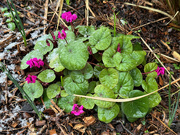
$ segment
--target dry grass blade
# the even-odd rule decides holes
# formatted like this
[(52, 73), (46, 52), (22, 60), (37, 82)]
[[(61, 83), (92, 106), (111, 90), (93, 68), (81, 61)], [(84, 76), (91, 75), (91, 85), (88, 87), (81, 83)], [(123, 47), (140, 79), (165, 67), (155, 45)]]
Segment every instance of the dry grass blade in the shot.
[(44, 17), (46, 20), (43, 21), (44, 27), (44, 35), (46, 31), (45, 26), (47, 24), (47, 20), (46, 22), (47, 18), (48, 10), (48, 4), (49, 0), (46, 0), (45, 3), (45, 7), (44, 11), (45, 9), (44, 16)]
[[(58, 31), (58, 27), (61, 19), (62, 23), (63, 22), (63, 24), (65, 24), (62, 19), (60, 17), (62, 13), (62, 9), (64, 1), (65, 0), (60, 0), (60, 2), (59, 13), (58, 18), (57, 29)], [(66, 25), (65, 25), (66, 27), (68, 26)]]
[[(122, 99), (114, 99), (108, 98), (94, 97), (89, 96), (79, 95), (74, 94), (74, 96), (81, 97), (83, 97), (93, 99), (105, 101), (116, 102), (127, 102), (137, 100), (145, 97), (155, 93), (169, 86), (169, 84), (166, 85), (157, 90), (150, 93), (146, 94), (142, 96), (132, 98)], [(171, 83), (171, 84), (178, 83), (176, 82), (180, 81), (180, 78), (172, 82)]]
[(89, 7), (88, 9), (89, 5), (89, 0), (84, 1), (86, 2), (85, 17), (86, 19), (86, 24), (88, 27), (89, 19)]
[(173, 16), (172, 16), (167, 13), (160, 10), (149, 7), (137, 5), (129, 3), (124, 3), (124, 4), (138, 7), (149, 10), (163, 14), (163, 15), (167, 16), (173, 20), (174, 20)]

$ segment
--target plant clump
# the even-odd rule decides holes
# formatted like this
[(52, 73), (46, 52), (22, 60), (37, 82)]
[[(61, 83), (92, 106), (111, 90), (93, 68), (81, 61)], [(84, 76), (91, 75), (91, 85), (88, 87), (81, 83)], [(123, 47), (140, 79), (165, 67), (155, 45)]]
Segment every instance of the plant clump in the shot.
[[(74, 27), (72, 22), (76, 20), (77, 16), (68, 12), (62, 13), (62, 18), (69, 22), (71, 26), (67, 28), (63, 26), (61, 31), (57, 31), (39, 38), (35, 45), (33, 50), (22, 59), (21, 69), (25, 69), (30, 66), (31, 70), (37, 70), (41, 71), (36, 77), (30, 76), (26, 79), (27, 83), (24, 84), (23, 89), (28, 93), (32, 100), (36, 99), (42, 96), (46, 106), (48, 109), (51, 98), (52, 99), (57, 102), (58, 106), (68, 113), (70, 112), (75, 115), (87, 112), (82, 110), (83, 108), (88, 109), (92, 109), (97, 108), (98, 118), (104, 122), (109, 123), (121, 113), (124, 113), (128, 120), (132, 122), (145, 116), (151, 109), (159, 104), (161, 100), (159, 93), (155, 93), (146, 97), (133, 101), (118, 103), (93, 99), (89, 99), (82, 97), (75, 97), (74, 94), (115, 99), (125, 98), (125, 99), (144, 95), (152, 92), (158, 89), (158, 85), (155, 78), (159, 75), (164, 73), (164, 68), (159, 68), (156, 63), (146, 63), (145, 59), (146, 53), (139, 44), (130, 42), (138, 36), (118, 34), (114, 37), (109, 28), (103, 26), (96, 28), (93, 26), (80, 26)], [(43, 82), (48, 85), (43, 86)]]

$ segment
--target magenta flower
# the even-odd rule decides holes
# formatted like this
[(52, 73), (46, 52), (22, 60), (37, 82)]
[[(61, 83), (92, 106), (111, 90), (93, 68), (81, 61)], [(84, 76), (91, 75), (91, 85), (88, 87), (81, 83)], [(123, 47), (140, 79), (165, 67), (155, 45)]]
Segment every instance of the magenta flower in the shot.
[(41, 68), (39, 67), (44, 65), (44, 63), (41, 59), (33, 58), (29, 60), (25, 63), (31, 67), (29, 68), (36, 67)]
[(83, 109), (83, 105), (79, 106), (78, 104), (74, 104), (72, 109), (71, 114), (73, 114), (77, 116), (83, 113), (84, 112)]
[(117, 52), (121, 53), (121, 51), (120, 44), (118, 42), (117, 51)]
[(160, 67), (160, 69), (158, 66), (156, 70), (155, 70), (157, 73), (157, 75), (163, 74), (162, 75), (165, 73), (165, 68), (164, 67)]
[(77, 19), (77, 15), (76, 14), (72, 14), (69, 10), (69, 12), (64, 12), (61, 17), (63, 18), (61, 19), (65, 19), (67, 22), (71, 22)]
[(36, 81), (37, 76), (32, 75), (28, 75), (28, 78), (27, 76), (26, 80), (28, 84), (31, 83), (35, 83)]
[(66, 34), (64, 30), (62, 30), (62, 33), (58, 32), (58, 38), (62, 39), (62, 40), (66, 38)]

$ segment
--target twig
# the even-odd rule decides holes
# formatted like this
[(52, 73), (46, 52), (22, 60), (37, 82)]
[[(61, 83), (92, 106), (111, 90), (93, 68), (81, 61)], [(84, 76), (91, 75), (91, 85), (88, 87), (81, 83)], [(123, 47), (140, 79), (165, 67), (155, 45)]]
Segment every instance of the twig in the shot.
[(173, 58), (163, 54), (159, 53), (156, 53), (159, 55), (164, 57), (168, 59), (176, 62), (180, 62), (180, 61), (177, 60)]
[(167, 25), (178, 15), (179, 11), (177, 11), (173, 18), (165, 25)]
[[(64, 22), (60, 17), (62, 13), (62, 9), (64, 0), (60, 0), (59, 14), (58, 17), (57, 28), (56, 29), (57, 31), (59, 26), (60, 20), (61, 20), (66, 27), (68, 26), (64, 23)], [(56, 11), (55, 10), (55, 12), (56, 12)]]
[(47, 23), (46, 19), (47, 21), (48, 8), (48, 4), (49, 0), (46, 0), (45, 3), (45, 7), (44, 11), (45, 9), (44, 16), (44, 17), (46, 20), (43, 21), (44, 27), (44, 35), (46, 31), (45, 25), (47, 24)]
[(123, 124), (121, 120), (117, 120), (117, 122), (121, 123), (122, 126), (129, 134), (134, 135), (134, 134), (129, 131)]
[(165, 124), (158, 118), (153, 114), (151, 112), (151, 115), (155, 118), (162, 124), (167, 128), (174, 134), (177, 135), (176, 133)]
[[(74, 96), (81, 97), (83, 97), (93, 99), (105, 101), (116, 102), (127, 102), (132, 101), (146, 97), (159, 91), (169, 86), (169, 84), (168, 84), (164, 86), (159, 89), (147, 94), (137, 97), (124, 99), (116, 99), (108, 98), (94, 97), (89, 96), (79, 95), (74, 94)], [(171, 83), (171, 84), (178, 83), (176, 82), (180, 81), (180, 78), (172, 82)]]
[(163, 17), (165, 18), (161, 18), (157, 20), (153, 21), (147, 23), (136, 27), (131, 29), (132, 30), (138, 29), (147, 25), (158, 22), (162, 20), (168, 19), (168, 17)]
[(160, 10), (148, 7), (144, 6), (137, 5), (125, 2), (124, 4), (138, 7), (149, 10), (157, 12), (167, 16), (172, 19), (174, 20), (172, 16), (167, 13)]
[(89, 4), (89, 0), (84, 1), (86, 2), (85, 17), (86, 19), (86, 26), (88, 26), (89, 20), (89, 7), (88, 9)]

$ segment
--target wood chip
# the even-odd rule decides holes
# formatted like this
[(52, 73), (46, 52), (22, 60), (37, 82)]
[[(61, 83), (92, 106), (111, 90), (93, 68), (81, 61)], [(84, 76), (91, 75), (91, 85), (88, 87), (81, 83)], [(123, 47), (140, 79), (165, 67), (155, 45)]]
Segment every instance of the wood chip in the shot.
[(35, 125), (36, 123), (36, 126), (42, 126), (46, 124), (46, 120), (41, 120), (43, 121), (36, 121)]
[(83, 133), (85, 133), (86, 128), (85, 125), (81, 124), (76, 124), (73, 129), (75, 129)]

